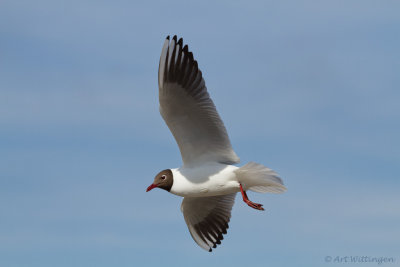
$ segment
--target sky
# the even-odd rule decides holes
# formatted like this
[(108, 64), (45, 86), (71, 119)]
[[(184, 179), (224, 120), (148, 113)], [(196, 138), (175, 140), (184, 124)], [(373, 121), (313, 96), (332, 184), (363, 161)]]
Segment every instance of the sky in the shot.
[[(2, 0), (0, 4), (0, 266), (188, 266), (398, 266), (400, 262), (400, 183), (399, 178), (400, 154), (400, 21), (398, 1), (235, 1), (21, 1)], [(248, 192), (252, 201), (264, 204), (265, 212), (250, 209), (237, 195), (228, 233), (220, 246), (211, 253), (205, 252), (191, 239), (180, 210), (181, 198), (160, 190), (144, 191), (160, 170), (178, 167), (182, 164), (178, 147), (158, 112), (158, 62), (164, 37), (176, 34), (183, 38), (198, 61), (211, 96), (226, 126), (234, 149), (241, 159), (241, 165), (253, 160), (279, 172), (289, 191), (279, 195)], [(388, 258), (388, 263), (364, 262), (360, 263), (344, 262), (350, 257)]]

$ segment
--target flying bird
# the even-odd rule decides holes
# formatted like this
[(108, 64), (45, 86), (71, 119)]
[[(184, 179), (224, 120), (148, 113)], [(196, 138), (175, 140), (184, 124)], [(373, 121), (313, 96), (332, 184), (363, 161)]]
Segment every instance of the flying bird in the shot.
[(258, 210), (264, 210), (263, 205), (250, 201), (247, 195), (247, 190), (263, 193), (281, 193), (287, 190), (276, 172), (258, 163), (250, 162), (241, 167), (234, 166), (239, 163), (239, 159), (232, 147), (225, 127), (207, 90), (202, 74), (197, 63), (187, 45), (183, 45), (183, 40), (174, 36), (171, 41), (169, 35), (164, 42), (159, 63), (158, 77), (160, 113), (173, 135), (179, 147), (183, 163), (182, 167), (163, 170), (156, 175), (152, 184), (147, 188), (146, 192), (156, 188), (161, 188), (173, 194), (183, 197), (181, 209), (190, 233), (195, 242), (204, 249), (211, 252), (220, 243), (227, 231), (235, 198), (237, 192), (241, 192), (243, 200), (248, 206)]

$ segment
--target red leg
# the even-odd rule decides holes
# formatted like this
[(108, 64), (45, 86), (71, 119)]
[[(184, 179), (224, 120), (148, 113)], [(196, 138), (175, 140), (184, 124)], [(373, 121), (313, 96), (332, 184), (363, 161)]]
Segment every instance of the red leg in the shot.
[(243, 199), (244, 202), (249, 206), (255, 209), (260, 210), (264, 210), (263, 205), (261, 204), (255, 203), (249, 200), (247, 195), (245, 191), (244, 191), (242, 186), (240, 183), (240, 188)]

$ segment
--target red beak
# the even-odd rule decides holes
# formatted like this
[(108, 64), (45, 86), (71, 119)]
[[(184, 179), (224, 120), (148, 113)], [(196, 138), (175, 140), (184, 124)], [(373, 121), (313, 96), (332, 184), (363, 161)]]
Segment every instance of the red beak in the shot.
[(152, 184), (147, 188), (146, 192), (147, 192), (157, 187), (157, 185), (153, 184)]

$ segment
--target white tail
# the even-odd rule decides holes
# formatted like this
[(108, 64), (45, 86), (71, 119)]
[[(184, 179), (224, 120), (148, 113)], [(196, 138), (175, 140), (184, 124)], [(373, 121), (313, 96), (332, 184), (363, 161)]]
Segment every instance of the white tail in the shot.
[(245, 190), (251, 190), (257, 192), (263, 193), (267, 192), (274, 193), (282, 193), (286, 191), (286, 188), (276, 172), (260, 164), (252, 162), (250, 162), (235, 171), (239, 181), (242, 185)]

